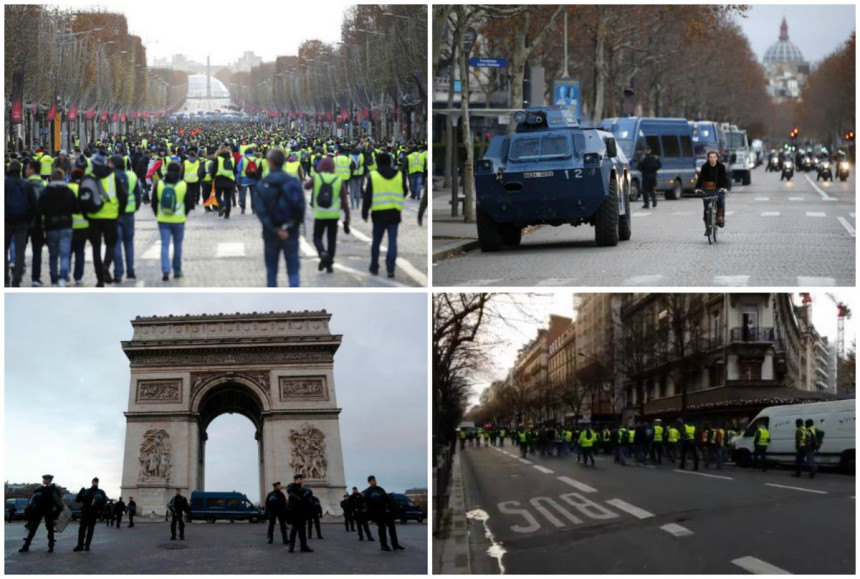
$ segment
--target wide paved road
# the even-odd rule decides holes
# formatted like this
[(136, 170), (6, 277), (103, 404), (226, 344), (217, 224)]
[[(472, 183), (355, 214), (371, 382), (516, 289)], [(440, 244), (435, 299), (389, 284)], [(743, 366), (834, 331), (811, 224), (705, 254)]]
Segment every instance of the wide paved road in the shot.
[[(266, 285), (266, 272), (263, 257), (263, 244), (259, 219), (249, 211), (243, 216), (238, 207), (233, 207), (229, 220), (219, 219), (215, 213), (206, 213), (199, 207), (188, 216), (183, 246), (183, 278), (163, 282), (160, 264), (160, 238), (157, 224), (150, 205), (143, 205), (135, 215), (135, 258), (136, 280), (126, 280), (112, 287), (249, 287)], [(300, 241), (301, 285), (324, 287), (414, 287), (427, 285), (427, 228), (417, 226), (418, 202), (406, 198), (398, 238), (398, 261), (394, 280), (385, 277), (384, 249), (380, 257), (381, 276), (369, 274), (372, 223), (361, 221), (360, 209), (352, 212), (351, 235), (344, 235), (342, 222), (339, 227), (334, 274), (318, 273), (319, 260), (313, 245), (313, 218), (310, 206), (306, 212), (304, 235)], [(90, 247), (87, 243), (84, 286), (95, 287), (96, 281)], [(23, 288), (31, 285), (32, 247), (28, 244), (25, 276), (22, 283)], [(47, 246), (43, 250), (41, 281), (46, 286), (50, 285)], [(278, 286), (288, 286), (283, 256), (279, 263)], [(383, 247), (387, 247), (387, 240), (383, 239)]]
[(789, 182), (779, 182), (779, 175), (759, 168), (753, 172), (751, 186), (735, 185), (727, 200), (727, 225), (719, 231), (717, 246), (709, 246), (702, 223), (702, 201), (692, 198), (666, 202), (659, 193), (657, 209), (644, 210), (641, 202), (633, 203), (632, 239), (615, 247), (596, 247), (592, 226), (544, 226), (523, 237), (521, 247), (485, 254), (478, 249), (433, 265), (433, 286), (801, 286), (853, 286), (855, 282), (855, 175), (846, 182), (815, 183), (814, 173), (799, 173)]
[(577, 465), (574, 456), (559, 458), (529, 456), (527, 460), (520, 459), (518, 447), (466, 448), (461, 456), (473, 573), (499, 573), (502, 565), (505, 573), (626, 574), (695, 574), (767, 572), (854, 574), (855, 568), (855, 477), (825, 472), (813, 480), (792, 478), (787, 470), (761, 472), (727, 466), (721, 470), (701, 470), (698, 474), (678, 471), (676, 465), (618, 467), (610, 457), (599, 456), (595, 467)]

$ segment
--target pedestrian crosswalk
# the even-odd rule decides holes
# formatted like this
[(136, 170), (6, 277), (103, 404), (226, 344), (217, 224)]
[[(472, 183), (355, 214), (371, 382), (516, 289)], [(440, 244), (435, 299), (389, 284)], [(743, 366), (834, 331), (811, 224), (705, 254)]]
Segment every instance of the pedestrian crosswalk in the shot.
[[(775, 285), (772, 281), (760, 281), (754, 276), (750, 274), (738, 274), (734, 275), (714, 275), (710, 277), (709, 283), (700, 284), (720, 287), (751, 287)], [(818, 276), (794, 276), (787, 279), (780, 285), (810, 288), (819, 287), (833, 287), (837, 285), (837, 278)], [(626, 277), (617, 285), (626, 286), (646, 287), (655, 286), (667, 286), (672, 285), (671, 281), (665, 276), (661, 274), (646, 274)], [(459, 282), (460, 285), (474, 287), (500, 287), (509, 285), (511, 280), (497, 279), (477, 279)], [(534, 280), (533, 285), (542, 287), (549, 286), (570, 285), (568, 286), (585, 285), (582, 281), (572, 276), (571, 278), (564, 278), (564, 284), (560, 283), (562, 278), (550, 278), (546, 280)]]

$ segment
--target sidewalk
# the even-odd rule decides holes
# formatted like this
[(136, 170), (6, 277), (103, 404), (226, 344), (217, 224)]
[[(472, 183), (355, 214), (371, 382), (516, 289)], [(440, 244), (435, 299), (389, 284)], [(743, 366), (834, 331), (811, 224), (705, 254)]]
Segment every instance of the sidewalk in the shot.
[(433, 539), (433, 564), (432, 568), (434, 574), (471, 574), (471, 564), (469, 554), (469, 546), (465, 502), (460, 460), (460, 450), (454, 453), (449, 494), (449, 501), (447, 506), (437, 505), (436, 508), (444, 508), (442, 529)]
[(441, 188), (441, 180), (434, 180), (432, 191), (433, 249), (432, 260), (440, 260), (478, 247), (477, 229), (475, 224), (465, 222), (461, 211), (462, 206), (458, 209), (459, 217), (451, 217), (451, 188)]

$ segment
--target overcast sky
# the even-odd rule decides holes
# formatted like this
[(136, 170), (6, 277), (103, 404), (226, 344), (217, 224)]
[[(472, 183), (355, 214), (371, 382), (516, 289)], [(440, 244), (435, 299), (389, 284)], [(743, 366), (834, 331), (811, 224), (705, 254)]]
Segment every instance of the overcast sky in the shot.
[[(121, 479), (130, 371), (119, 341), (132, 339), (131, 320), (136, 316), (325, 309), (332, 314), (330, 330), (344, 338), (335, 356), (334, 368), (336, 401), (343, 410), (339, 420), (347, 485), (365, 488), (367, 475), (372, 473), (386, 490), (402, 492), (409, 487), (428, 487), (427, 295), (411, 293), (361, 294), (225, 294), (160, 292), (147, 294), (6, 294), (5, 319), (4, 480), (11, 482), (39, 482), (42, 474), (54, 474), (56, 483), (77, 490), (97, 475), (109, 496), (118, 496)], [(244, 491), (253, 502), (260, 500), (253, 425), (247, 418), (236, 414), (219, 416), (207, 430), (206, 489)], [(292, 473), (278, 473), (285, 481)]]
[(785, 4), (751, 5), (746, 18), (736, 18), (739, 24), (749, 38), (750, 44), (759, 61), (762, 60), (767, 49), (779, 40), (780, 25), (784, 16), (788, 24), (789, 40), (799, 48), (805, 59), (811, 63), (816, 63), (843, 46), (855, 28), (855, 7), (853, 3), (840, 5), (826, 4), (819, 5), (803, 4)]
[(185, 54), (190, 60), (205, 63), (207, 54), (211, 55), (212, 65), (228, 65), (235, 62), (246, 51), (253, 51), (265, 61), (273, 61), (278, 55), (296, 55), (300, 44), (305, 40), (318, 39), (328, 43), (340, 41), (344, 10), (356, 3), (342, 0), (325, 0), (324, 4), (302, 2), (224, 3), (153, 0), (142, 2), (104, 0), (99, 2), (63, 1), (51, 4), (82, 10), (97, 8), (126, 15), (130, 33), (140, 36), (146, 47), (150, 66), (154, 57), (170, 57), (175, 54)]
[[(476, 376), (472, 388), (471, 404), (477, 404), (481, 392), (490, 385), (492, 381), (505, 378), (516, 358), (517, 353), (521, 347), (536, 337), (538, 329), (548, 327), (549, 314), (556, 314), (575, 319), (573, 307), (574, 294), (561, 291), (556, 293), (535, 293), (519, 295), (504, 294), (497, 298), (496, 306), (506, 321), (492, 320), (487, 328), (490, 335), (502, 344), (494, 344), (490, 354), (493, 368), (483, 375)], [(813, 323), (820, 334), (827, 337), (831, 343), (835, 343), (837, 331), (836, 305), (822, 292), (814, 292), (812, 309)], [(853, 310), (857, 304), (853, 291), (831, 291), (837, 299), (849, 304)], [(850, 348), (852, 341), (856, 335), (856, 324), (854, 320), (846, 320), (846, 346)], [(800, 297), (795, 294), (794, 303), (800, 305)]]

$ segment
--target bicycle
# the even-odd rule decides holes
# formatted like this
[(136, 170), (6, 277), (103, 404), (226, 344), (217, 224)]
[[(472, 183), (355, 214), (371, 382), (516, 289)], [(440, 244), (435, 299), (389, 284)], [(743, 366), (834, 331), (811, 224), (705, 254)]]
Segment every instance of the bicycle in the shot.
[(703, 199), (708, 201), (705, 219), (706, 227), (706, 235), (708, 238), (709, 244), (716, 244), (718, 227), (716, 222), (717, 204), (718, 197), (716, 193), (712, 195), (706, 195), (703, 190), (696, 190), (696, 194)]

